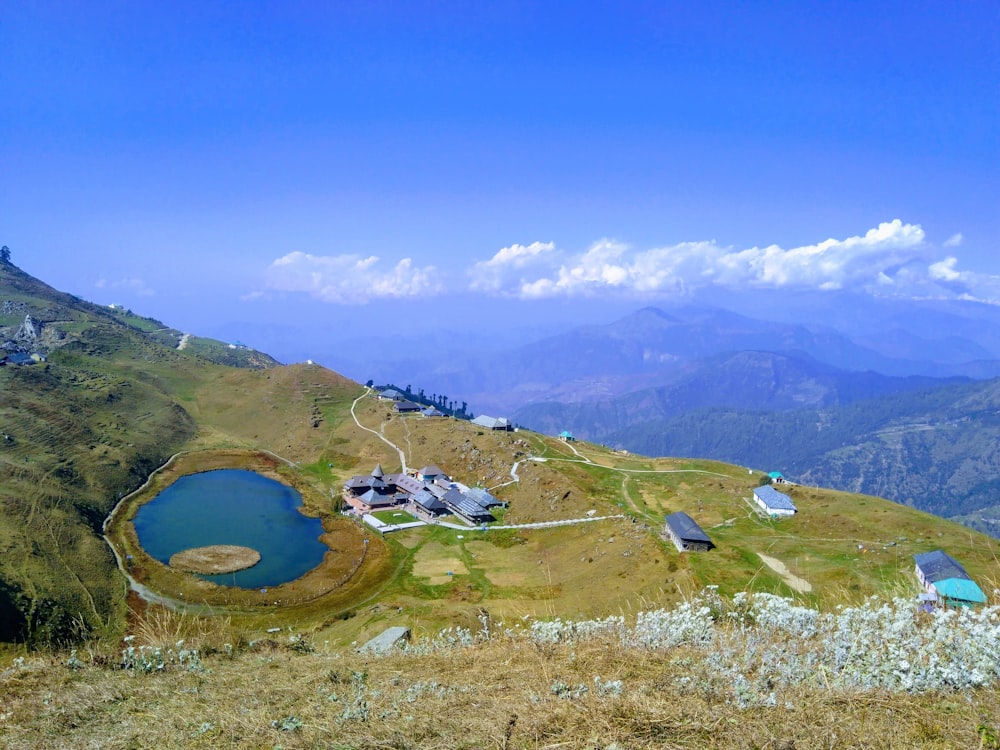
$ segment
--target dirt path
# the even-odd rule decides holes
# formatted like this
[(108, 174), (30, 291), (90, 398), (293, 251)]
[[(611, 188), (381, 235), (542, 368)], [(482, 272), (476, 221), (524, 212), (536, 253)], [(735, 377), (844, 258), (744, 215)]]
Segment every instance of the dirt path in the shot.
[(764, 563), (781, 577), (790, 588), (799, 593), (808, 593), (812, 591), (812, 585), (806, 580), (792, 574), (784, 563), (777, 559), (757, 552), (757, 554)]
[(528, 458), (540, 463), (553, 462), (578, 463), (628, 474), (670, 474), (689, 473), (730, 478), (730, 475), (706, 470), (694, 469), (636, 469), (611, 466), (597, 463), (577, 452), (581, 457), (577, 459), (550, 457), (541, 457), (533, 456)]
[(358, 427), (363, 430), (373, 434), (396, 451), (399, 455), (401, 466), (401, 470), (404, 474), (407, 470), (406, 456), (402, 450), (388, 439), (384, 436), (384, 422), (378, 431), (364, 426), (360, 423), (355, 412), (356, 405), (364, 398), (371, 394), (372, 390), (368, 387), (365, 392), (355, 400), (352, 404), (350, 412), (353, 420)]
[(622, 495), (629, 507), (635, 512), (640, 515), (649, 515), (641, 510), (631, 496), (627, 487), (630, 477), (626, 475), (622, 480)]

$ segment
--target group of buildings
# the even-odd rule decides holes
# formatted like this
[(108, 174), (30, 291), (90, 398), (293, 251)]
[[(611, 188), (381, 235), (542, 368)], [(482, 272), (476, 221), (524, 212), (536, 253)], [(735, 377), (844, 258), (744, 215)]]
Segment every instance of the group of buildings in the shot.
[[(360, 512), (367, 513), (376, 510), (399, 507), (424, 520), (430, 520), (451, 513), (472, 526), (495, 521), (490, 509), (503, 504), (483, 488), (470, 488), (455, 482), (435, 466), (427, 466), (414, 473), (384, 474), (380, 465), (368, 476), (353, 476), (344, 486), (346, 502)], [(925, 590), (920, 599), (928, 605), (938, 603), (948, 606), (968, 606), (986, 603), (985, 595), (960, 564), (942, 550), (915, 555), (917, 578)], [(665, 533), (680, 552), (709, 551), (717, 546), (691, 516), (684, 512), (675, 512), (665, 517)], [(759, 512), (772, 518), (792, 517), (799, 511), (788, 495), (774, 488), (788, 483), (780, 472), (769, 472), (769, 483), (754, 488), (752, 495)], [(426, 416), (442, 416), (433, 406), (428, 409), (404, 399), (398, 391), (388, 390), (378, 394), (380, 399), (393, 400), (398, 412), (420, 411)], [(508, 419), (479, 416), (470, 423), (490, 430), (514, 430)], [(565, 442), (575, 441), (572, 434), (564, 431), (558, 437)]]
[[(714, 543), (693, 519), (687, 513), (677, 512), (666, 516), (666, 534), (680, 551), (707, 551), (715, 547)], [(798, 511), (788, 495), (777, 490), (771, 484), (766, 484), (753, 489), (753, 500), (761, 512), (771, 517), (784, 517), (793, 515)], [(784, 485), (785, 481), (779, 472), (772, 472), (770, 476), (770, 480)]]
[[(387, 388), (377, 393), (377, 398), (381, 401), (393, 401), (393, 411), (399, 414), (412, 414), (419, 413), (425, 417), (443, 417), (448, 415), (434, 406), (426, 406), (415, 402), (407, 398), (405, 394), (393, 388)], [(471, 424), (491, 430), (504, 431), (514, 431), (514, 425), (506, 418), (498, 418), (481, 415), (470, 420)]]
[(505, 504), (483, 488), (467, 486), (454, 481), (437, 466), (429, 465), (411, 473), (385, 473), (379, 463), (369, 475), (354, 475), (344, 485), (344, 498), (348, 505), (363, 515), (375, 511), (399, 508), (422, 520), (430, 521), (445, 515), (452, 515), (472, 526), (488, 523), (497, 520), (490, 511)]
[[(986, 596), (960, 563), (941, 549), (915, 555), (916, 575), (925, 592), (919, 598), (928, 606), (939, 604), (946, 606), (972, 606), (986, 603)], [(716, 547), (710, 538), (686, 512), (675, 512), (665, 518), (665, 532), (679, 551), (708, 551)], [(753, 501), (762, 513), (774, 518), (792, 516), (798, 511), (788, 495), (777, 490), (769, 483), (753, 489)], [(773, 482), (784, 483), (784, 478), (775, 472), (769, 476)]]

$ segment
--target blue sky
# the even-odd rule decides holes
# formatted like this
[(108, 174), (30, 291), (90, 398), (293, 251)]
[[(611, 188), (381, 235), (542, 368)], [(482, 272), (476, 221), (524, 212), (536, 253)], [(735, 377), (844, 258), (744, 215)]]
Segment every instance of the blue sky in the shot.
[(6, 4), (0, 14), (0, 242), (11, 247), (14, 262), (54, 286), (99, 302), (118, 303), (197, 333), (226, 334), (252, 343), (262, 321), (286, 331), (284, 358), (299, 354), (294, 332), (308, 320), (333, 340), (377, 332), (549, 325), (604, 320), (640, 305), (728, 289), (865, 290), (878, 294), (1000, 299), (1000, 10), (996, 3), (380, 3), (48, 3)]

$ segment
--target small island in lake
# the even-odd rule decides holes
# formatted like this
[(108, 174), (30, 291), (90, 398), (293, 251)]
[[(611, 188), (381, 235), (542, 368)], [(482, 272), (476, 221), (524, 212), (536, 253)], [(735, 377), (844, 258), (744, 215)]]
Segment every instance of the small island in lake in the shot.
[(184, 550), (171, 556), (169, 560), (169, 566), (188, 572), (212, 575), (230, 573), (250, 568), (257, 564), (261, 558), (260, 552), (251, 548), (233, 545), (212, 545)]

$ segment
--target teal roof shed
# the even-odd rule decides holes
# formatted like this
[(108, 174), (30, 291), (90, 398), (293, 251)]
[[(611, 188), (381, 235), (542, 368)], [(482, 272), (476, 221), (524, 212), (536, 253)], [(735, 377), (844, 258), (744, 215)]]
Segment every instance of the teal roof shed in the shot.
[(985, 604), (987, 600), (985, 595), (978, 585), (973, 581), (965, 578), (949, 578), (934, 582), (934, 586), (939, 596), (946, 600), (946, 603), (959, 605), (978, 604)]

